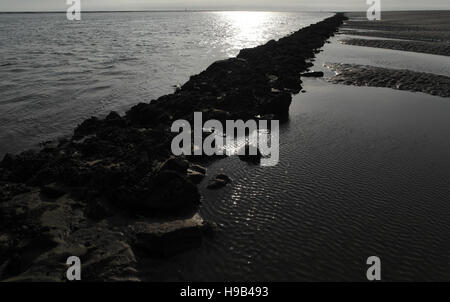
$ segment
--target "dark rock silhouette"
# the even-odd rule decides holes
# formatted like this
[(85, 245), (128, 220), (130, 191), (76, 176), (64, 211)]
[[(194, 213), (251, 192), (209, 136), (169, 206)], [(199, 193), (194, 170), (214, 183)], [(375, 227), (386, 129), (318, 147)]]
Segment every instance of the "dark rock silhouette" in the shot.
[[(250, 49), (243, 49), (236, 58), (216, 62), (171, 94), (152, 101), (134, 106), (123, 116), (113, 112), (103, 119), (93, 117), (84, 121), (74, 131), (73, 137), (38, 151), (25, 151), (15, 156), (6, 155), (0, 163), (0, 279), (60, 281), (65, 280), (65, 261), (70, 254), (84, 258), (83, 280), (137, 280), (135, 251), (147, 251), (165, 256), (198, 245), (202, 234), (199, 230), (209, 225), (197, 220), (180, 222), (172, 219), (195, 211), (201, 201), (196, 184), (205, 176), (205, 169), (195, 164), (196, 157), (185, 159), (171, 157), (171, 141), (175, 134), (170, 132), (171, 123), (178, 118), (192, 121), (194, 111), (204, 112), (208, 119), (253, 119), (257, 116), (283, 120), (287, 119), (292, 94), (301, 91), (300, 74), (313, 65), (307, 62), (346, 19), (341, 13), (302, 29), (284, 38)], [(215, 180), (226, 184), (230, 180), (219, 175)], [(163, 218), (168, 224), (154, 224)], [(145, 226), (140, 228), (132, 227), (139, 222)], [(178, 245), (179, 238), (188, 238)]]
[(219, 174), (213, 179), (211, 179), (207, 187), (209, 189), (216, 190), (214, 189), (219, 189), (227, 185), (233, 181), (226, 175), (224, 174)]
[(309, 72), (303, 73), (302, 72), (301, 77), (323, 77), (324, 75), (325, 74), (321, 71), (316, 71), (314, 72)]
[(243, 161), (250, 163), (256, 164), (260, 163), (262, 156), (262, 155), (258, 147), (252, 146), (251, 146), (248, 144), (246, 144), (243, 148), (243, 154), (238, 157)]

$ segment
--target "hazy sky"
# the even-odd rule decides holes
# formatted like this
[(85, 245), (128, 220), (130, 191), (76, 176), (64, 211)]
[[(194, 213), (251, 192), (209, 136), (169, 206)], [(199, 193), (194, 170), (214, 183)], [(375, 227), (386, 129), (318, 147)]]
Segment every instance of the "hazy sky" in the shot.
[[(330, 11), (339, 10), (365, 10), (367, 7), (366, 0), (227, 0), (229, 1), (221, 0), (81, 0), (82, 10), (134, 10), (147, 9), (151, 10), (172, 9), (226, 9), (285, 10), (326, 10)], [(65, 11), (67, 7), (66, 0), (0, 0), (0, 11)], [(450, 0), (381, 0), (382, 9), (386, 10), (433, 9), (450, 9)]]

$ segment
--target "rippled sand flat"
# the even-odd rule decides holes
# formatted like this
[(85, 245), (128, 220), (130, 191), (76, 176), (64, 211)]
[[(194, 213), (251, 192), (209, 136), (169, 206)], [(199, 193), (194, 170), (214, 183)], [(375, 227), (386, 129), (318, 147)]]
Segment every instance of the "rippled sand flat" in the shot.
[(425, 42), (421, 41), (401, 40), (385, 40), (381, 39), (349, 39), (344, 41), (344, 43), (352, 45), (365, 46), (370, 47), (385, 48), (398, 50), (418, 52), (441, 55), (450, 56), (450, 43), (440, 42)]
[(383, 87), (401, 90), (406, 90), (416, 92), (422, 92), (443, 97), (450, 97), (450, 78), (442, 75), (437, 75), (429, 73), (415, 72), (408, 70), (401, 70), (391, 69), (369, 66), (346, 64), (329, 64), (326, 66), (334, 70), (338, 73), (330, 79), (334, 83), (340, 83), (349, 85)]
[(450, 43), (450, 11), (446, 11), (419, 11), (397, 12), (382, 12), (380, 21), (373, 22), (365, 19), (365, 14), (361, 13), (346, 13), (351, 18), (343, 28), (346, 29), (354, 35), (363, 35), (423, 41), (443, 42)]
[[(359, 13), (347, 13), (350, 19), (343, 28), (343, 32), (348, 35), (352, 35), (354, 38), (343, 40), (344, 43), (352, 45), (381, 48), (448, 56), (450, 55), (450, 11), (418, 11), (416, 12), (382, 12), (382, 20), (373, 22), (365, 20), (363, 14)], [(373, 37), (377, 39), (369, 39), (360, 36)]]
[[(362, 13), (348, 13), (349, 18), (342, 31), (343, 35), (338, 38), (339, 42), (351, 46), (346, 48), (341, 46), (336, 47), (344, 54), (344, 50), (354, 54), (357, 59), (352, 62), (344, 62), (351, 54), (346, 53), (342, 63), (337, 58), (328, 65), (338, 73), (330, 81), (350, 85), (362, 85), (423, 92), (448, 98), (450, 91), (450, 67), (448, 57), (450, 53), (450, 40), (447, 32), (450, 27), (450, 11), (434, 11), (430, 12), (382, 12), (382, 20), (376, 21), (367, 21)], [(367, 58), (366, 62), (361, 62), (361, 53), (365, 53)]]

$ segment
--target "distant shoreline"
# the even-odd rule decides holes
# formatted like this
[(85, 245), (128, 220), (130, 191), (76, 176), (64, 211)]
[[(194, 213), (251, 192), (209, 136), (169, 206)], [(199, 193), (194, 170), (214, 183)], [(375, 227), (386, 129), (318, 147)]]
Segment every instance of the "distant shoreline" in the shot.
[[(289, 12), (294, 13), (298, 12), (319, 13), (337, 13), (333, 10), (244, 10), (235, 9), (215, 10), (189, 9), (186, 10), (182, 9), (178, 9), (174, 10), (99, 10), (83, 11), (83, 13), (145, 13), (178, 12), (240, 12), (238, 11), (247, 12)], [(55, 14), (66, 13), (66, 11), (0, 11), (0, 14)], [(417, 12), (440, 11), (450, 11), (450, 9), (419, 9), (415, 10), (387, 10), (383, 12), (407, 12), (412, 11)], [(364, 13), (364, 11), (358, 10), (348, 10), (347, 12)]]
[[(196, 10), (190, 10), (192, 9), (183, 10), (178, 10), (115, 10), (107, 11), (109, 10), (89, 11), (82, 11), (82, 13), (149, 13), (172, 12), (288, 12), (295, 13), (299, 12), (322, 13), (335, 13), (335, 11), (305, 11), (297, 10), (299, 11), (277, 10), (200, 10), (202, 9)], [(4, 12), (0, 11), (0, 14), (31, 14), (52, 13), (57, 14), (62, 13), (66, 13), (66, 11), (24, 11)]]

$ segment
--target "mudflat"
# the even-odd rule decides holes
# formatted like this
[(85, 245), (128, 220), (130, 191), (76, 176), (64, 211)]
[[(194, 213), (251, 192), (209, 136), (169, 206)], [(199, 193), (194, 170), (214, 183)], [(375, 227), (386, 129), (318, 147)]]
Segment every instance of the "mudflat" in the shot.
[[(349, 19), (342, 28), (341, 33), (352, 38), (342, 39), (342, 43), (351, 45), (395, 50), (437, 55), (445, 62), (450, 54), (450, 11), (411, 11), (409, 12), (382, 12), (380, 21), (371, 21), (367, 20), (365, 13), (347, 13)], [(402, 70), (387, 68), (381, 68), (365, 65), (352, 66), (339, 64), (330, 64), (330, 68), (334, 69), (338, 74), (330, 80), (333, 82), (350, 85), (383, 87), (416, 92), (420, 92), (443, 97), (449, 97), (450, 85), (450, 79), (446, 73), (438, 75), (414, 71), (406, 69)]]
[(348, 16), (354, 19), (348, 21), (343, 30), (346, 34), (358, 36), (364, 36), (394, 39), (402, 39), (398, 41), (378, 39), (374, 40), (370, 39), (348, 39), (345, 43), (362, 46), (375, 47), (443, 55), (447, 56), (450, 55), (450, 11), (415, 11), (411, 12), (386, 12), (382, 13), (382, 20), (374, 22), (362, 19), (366, 16), (360, 13), (349, 13)]
[(416, 92), (420, 92), (443, 97), (450, 97), (450, 80), (447, 76), (412, 71), (408, 70), (398, 70), (376, 67), (372, 67), (350, 64), (331, 64), (327, 66), (334, 69), (338, 74), (330, 81), (334, 83), (362, 86), (386, 87), (399, 90), (404, 90)]

